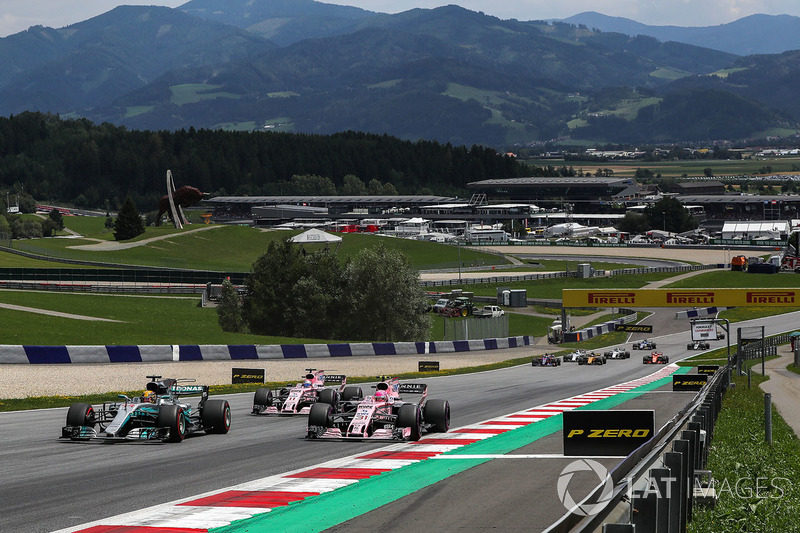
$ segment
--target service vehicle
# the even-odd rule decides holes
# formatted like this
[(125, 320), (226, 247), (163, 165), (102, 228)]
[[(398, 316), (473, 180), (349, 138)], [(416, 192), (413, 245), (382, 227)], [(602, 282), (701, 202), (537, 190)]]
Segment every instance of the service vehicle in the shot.
[(694, 342), (687, 344), (687, 350), (706, 350), (710, 349), (710, 343), (706, 342), (698, 341), (694, 341)]
[[(187, 435), (198, 432), (224, 434), (229, 431), (231, 423), (231, 409), (227, 400), (209, 399), (209, 385), (185, 385), (185, 383), (194, 383), (195, 379), (166, 379), (153, 375), (148, 377), (149, 381), (141, 397), (118, 396), (124, 401), (103, 404), (99, 411), (87, 403), (74, 403), (69, 408), (61, 436), (75, 441), (101, 440), (106, 441), (150, 441), (181, 442)], [(181, 399), (186, 396), (199, 396), (200, 400), (194, 408)]]
[(502, 316), (506, 313), (504, 311), (501, 307), (494, 305), (487, 305), (482, 307), (482, 309), (473, 311), (473, 315), (477, 318), (494, 318)]
[(652, 350), (656, 348), (656, 343), (647, 339), (643, 339), (643, 340), (633, 343), (632, 348), (634, 350)]
[[(318, 401), (322, 401), (334, 405), (338, 404), (339, 396), (344, 390), (346, 383), (346, 375), (325, 375), (325, 371), (309, 368), (302, 381), (290, 388), (273, 389), (260, 388), (255, 391), (253, 402), (252, 414), (287, 415), (308, 414), (312, 405)], [(339, 384), (339, 388), (326, 387), (326, 382)]]
[(734, 256), (731, 260), (731, 271), (748, 271), (748, 261), (747, 257), (742, 255), (737, 255), (739, 256)]
[(663, 353), (654, 351), (648, 356), (643, 356), (643, 364), (668, 364), (669, 360), (668, 356), (664, 356)]
[(449, 301), (449, 299), (447, 298), (440, 298), (434, 303), (432, 307), (432, 311), (436, 313), (442, 313)]
[(579, 357), (577, 361), (578, 365), (601, 365), (606, 364), (606, 358), (604, 355), (598, 354), (594, 352), (589, 352)]
[[(312, 406), (309, 414), (306, 438), (317, 439), (416, 441), (420, 439), (423, 431), (434, 432), (447, 432), (450, 426), (450, 406), (447, 400), (427, 399), (427, 385), (420, 383), (400, 383), (396, 377), (377, 383), (374, 394), (364, 397), (360, 387), (354, 387), (344, 393), (338, 405), (317, 402)], [(418, 393), (422, 397), (415, 403), (404, 400), (402, 395)]]
[(609, 359), (626, 359), (630, 358), (630, 352), (621, 347), (617, 347), (609, 351), (604, 352), (604, 356)]
[(779, 269), (782, 271), (800, 273), (800, 230), (795, 229), (789, 233), (786, 245), (776, 261), (779, 265)]
[(544, 354), (544, 355), (532, 358), (531, 365), (534, 366), (561, 366), (561, 358), (556, 356), (552, 354)]

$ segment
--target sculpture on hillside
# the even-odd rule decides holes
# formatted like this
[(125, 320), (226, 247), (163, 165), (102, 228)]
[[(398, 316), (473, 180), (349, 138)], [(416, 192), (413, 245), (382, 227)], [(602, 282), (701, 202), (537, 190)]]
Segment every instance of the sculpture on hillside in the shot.
[(188, 223), (182, 210), (183, 207), (188, 207), (197, 203), (203, 198), (204, 193), (192, 186), (185, 186), (175, 189), (171, 171), (167, 170), (167, 194), (160, 199), (158, 206), (158, 213), (156, 219), (156, 226), (160, 226), (163, 215), (165, 212), (176, 228), (181, 229), (183, 225)]

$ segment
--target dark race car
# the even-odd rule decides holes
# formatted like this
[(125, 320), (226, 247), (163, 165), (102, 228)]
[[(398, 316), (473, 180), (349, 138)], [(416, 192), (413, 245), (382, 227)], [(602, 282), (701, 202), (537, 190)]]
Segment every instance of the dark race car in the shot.
[(664, 356), (663, 353), (654, 351), (648, 356), (643, 356), (643, 364), (668, 364), (669, 360), (668, 356)]
[[(272, 390), (265, 388), (258, 388), (254, 395), (252, 414), (270, 414), (285, 415), (308, 414), (312, 405), (318, 401), (334, 405), (338, 403), (340, 394), (345, 390), (346, 376), (342, 375), (325, 375), (324, 370), (306, 369), (306, 373), (302, 381), (292, 387)], [(325, 387), (326, 383), (335, 383), (341, 385), (337, 388)]]
[(531, 363), (532, 366), (561, 366), (561, 358), (557, 357), (552, 354), (545, 354), (538, 357), (533, 357)]
[(592, 352), (583, 355), (579, 357), (577, 361), (578, 365), (601, 365), (606, 364), (606, 356)]
[(649, 340), (650, 339), (645, 339), (640, 341), (633, 343), (632, 348), (634, 350), (652, 350), (656, 348), (656, 343)]
[[(352, 387), (358, 391), (345, 390), (338, 405), (332, 405), (319, 401), (312, 406), (309, 415), (306, 438), (313, 439), (384, 440), (419, 440), (423, 432), (447, 432), (450, 425), (450, 408), (448, 400), (427, 400), (427, 385), (418, 383), (400, 384), (397, 377), (389, 380), (378, 383), (374, 394), (363, 398), (360, 387)], [(422, 394), (418, 403), (406, 402), (400, 394)]]
[[(159, 376), (146, 376), (150, 379), (142, 396), (130, 398), (124, 395), (118, 396), (124, 401), (104, 404), (97, 412), (91, 404), (75, 403), (69, 408), (61, 437), (73, 440), (134, 441), (152, 441), (181, 442), (188, 434), (199, 432), (223, 434), (229, 432), (231, 421), (231, 408), (226, 400), (208, 399), (209, 386), (182, 385), (196, 380), (190, 379), (163, 379)], [(181, 400), (183, 396), (197, 396), (201, 397), (195, 408)]]
[(706, 342), (698, 341), (697, 341), (687, 344), (687, 350), (706, 350), (710, 349), (710, 343)]
[(603, 352), (607, 359), (626, 359), (630, 358), (630, 352), (621, 347), (617, 347), (610, 351)]

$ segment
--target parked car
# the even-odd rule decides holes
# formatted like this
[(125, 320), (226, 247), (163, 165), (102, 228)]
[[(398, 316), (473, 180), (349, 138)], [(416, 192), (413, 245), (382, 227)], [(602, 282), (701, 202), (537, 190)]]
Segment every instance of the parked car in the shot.
[(501, 307), (494, 305), (485, 305), (482, 309), (474, 311), (473, 314), (476, 318), (493, 318), (502, 316), (506, 313), (504, 311)]
[(449, 301), (450, 300), (446, 298), (443, 298), (439, 299), (434, 303), (432, 307), (432, 311), (436, 313), (442, 313)]

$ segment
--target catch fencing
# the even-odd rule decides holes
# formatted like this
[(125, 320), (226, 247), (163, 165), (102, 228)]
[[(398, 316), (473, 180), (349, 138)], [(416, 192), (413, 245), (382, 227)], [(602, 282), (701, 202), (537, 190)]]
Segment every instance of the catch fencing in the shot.
[(507, 314), (499, 317), (475, 318), (469, 318), (461, 320), (444, 319), (444, 340), (449, 341), (471, 340), (478, 339), (507, 337), (509, 330), (509, 318)]

